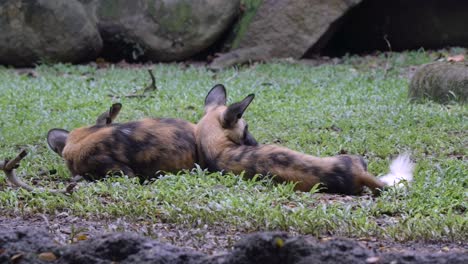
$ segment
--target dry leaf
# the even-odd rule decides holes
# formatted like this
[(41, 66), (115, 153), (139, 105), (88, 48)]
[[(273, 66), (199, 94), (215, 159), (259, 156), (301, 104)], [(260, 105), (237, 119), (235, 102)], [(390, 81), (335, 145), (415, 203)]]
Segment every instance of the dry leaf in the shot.
[(54, 253), (50, 252), (42, 252), (44, 253), (40, 253), (38, 256), (39, 259), (45, 261), (53, 261), (57, 260), (57, 258)]
[(12, 263), (18, 263), (20, 259), (21, 259), (23, 255), (22, 253), (18, 253), (18, 254), (13, 255), (10, 259)]
[(274, 242), (276, 246), (276, 247), (281, 248), (283, 247), (285, 242), (284, 241), (284, 240), (278, 237), (276, 238), (275, 238)]
[(85, 234), (81, 234), (79, 235), (75, 238), (79, 241), (83, 241), (88, 239), (88, 236)]
[(460, 55), (451, 56), (447, 57), (447, 61), (450, 62), (461, 62), (465, 60), (465, 56), (462, 54), (458, 54)]

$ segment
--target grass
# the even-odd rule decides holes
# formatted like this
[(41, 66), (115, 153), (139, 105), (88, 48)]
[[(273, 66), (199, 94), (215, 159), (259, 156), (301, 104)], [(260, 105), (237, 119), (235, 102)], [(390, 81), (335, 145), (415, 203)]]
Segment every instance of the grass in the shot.
[[(93, 66), (41, 65), (34, 70), (37, 77), (19, 74), (15, 69), (0, 68), (0, 158), (12, 157), (23, 147), (30, 153), (22, 163), (19, 171), (26, 174), (25, 182), (38, 182), (48, 187), (63, 187), (70, 176), (62, 160), (46, 147), (46, 132), (53, 127), (71, 129), (93, 123), (96, 117), (114, 102), (121, 101), (124, 107), (117, 121), (133, 120), (147, 116), (178, 117), (195, 122), (201, 117), (203, 101), (207, 91), (216, 83), (224, 83), (228, 89), (230, 101), (239, 100), (251, 92), (256, 93), (256, 98), (245, 115), (250, 130), (261, 143), (277, 143), (293, 149), (319, 156), (335, 155), (344, 152), (363, 155), (369, 163), (369, 170), (377, 175), (387, 173), (390, 157), (408, 151), (417, 162), (414, 183), (407, 188), (387, 191), (380, 197), (347, 197), (295, 192), (292, 184), (276, 185), (269, 180), (242, 180), (236, 175), (209, 174), (200, 169), (167, 176), (144, 185), (125, 177), (116, 177), (97, 182), (83, 184), (76, 192), (69, 196), (46, 193), (31, 193), (6, 186), (3, 173), (0, 177), (0, 203), (3, 213), (26, 214), (45, 213), (54, 215), (63, 212), (86, 218), (117, 218), (142, 219), (152, 222), (168, 222), (188, 226), (219, 225), (246, 231), (263, 230), (281, 230), (318, 235), (334, 235), (356, 237), (374, 237), (398, 240), (429, 240), (464, 241), (468, 240), (467, 211), (468, 166), (466, 152), (468, 145), (468, 107), (456, 104), (441, 105), (430, 102), (410, 105), (407, 100), (408, 79), (406, 74), (410, 66), (432, 61), (436, 54), (418, 51), (367, 57), (348, 57), (343, 64), (314, 67), (299, 64), (271, 63), (213, 73), (203, 68), (191, 67), (185, 68), (180, 65), (152, 65), (159, 89), (148, 98), (114, 98), (144, 87), (150, 82), (146, 70), (117, 68), (99, 69)], [(41, 178), (35, 175), (42, 169), (56, 169), (58, 174)]]

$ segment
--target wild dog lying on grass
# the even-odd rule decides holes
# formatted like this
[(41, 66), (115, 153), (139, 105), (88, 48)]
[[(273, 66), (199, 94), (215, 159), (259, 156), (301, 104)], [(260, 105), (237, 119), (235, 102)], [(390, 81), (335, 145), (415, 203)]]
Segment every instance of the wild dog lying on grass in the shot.
[(120, 110), (121, 104), (114, 104), (109, 111), (104, 113), (97, 118), (96, 125), (74, 129), (70, 132), (63, 129), (51, 129), (48, 133), (47, 139), (49, 147), (65, 159), (68, 168), (73, 176), (79, 175), (89, 180), (104, 178), (108, 173), (121, 172), (131, 177), (139, 176), (145, 179), (157, 176), (161, 172), (175, 172), (193, 168), (196, 161), (196, 150), (194, 133), (195, 125), (187, 121), (173, 118), (147, 118), (137, 121), (118, 124), (113, 122)]
[[(118, 124), (113, 122), (121, 108), (121, 104), (114, 104), (109, 111), (100, 115), (96, 121), (96, 125), (74, 129), (70, 132), (63, 129), (53, 129), (48, 132), (47, 140), (50, 148), (64, 158), (68, 168), (73, 176), (81, 176), (88, 180), (99, 179), (112, 172), (120, 172), (131, 177), (138, 176), (143, 179), (155, 177), (164, 172), (175, 173), (187, 169), (191, 169), (198, 162), (194, 135), (195, 125), (185, 120), (172, 118), (147, 118), (137, 121)], [(254, 143), (256, 141), (251, 137)]]
[(250, 177), (256, 174), (269, 175), (274, 175), (276, 180), (280, 182), (296, 182), (295, 189), (302, 191), (309, 191), (315, 185), (320, 183), (326, 192), (348, 194), (359, 194), (366, 185), (375, 195), (387, 185), (392, 185), (400, 179), (411, 181), (413, 165), (407, 156), (403, 155), (396, 158), (390, 166), (391, 173), (378, 179), (367, 171), (367, 165), (361, 156), (344, 155), (320, 158), (304, 154), (277, 145), (261, 145), (251, 146), (242, 144), (249, 140), (248, 125), (242, 118), (244, 112), (254, 98), (252, 93), (240, 102), (226, 106), (226, 91), (223, 85), (215, 85), (207, 95), (205, 101), (205, 114), (197, 125), (195, 133), (199, 159), (211, 171), (224, 171), (239, 174), (243, 172), (245, 176)]

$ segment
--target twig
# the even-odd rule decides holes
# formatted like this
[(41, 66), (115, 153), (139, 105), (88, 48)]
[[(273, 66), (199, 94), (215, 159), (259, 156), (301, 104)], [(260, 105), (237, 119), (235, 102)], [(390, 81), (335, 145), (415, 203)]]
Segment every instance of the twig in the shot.
[[(387, 58), (386, 61), (385, 65), (383, 78), (385, 79), (387, 75), (388, 71), (390, 67), (389, 62), (389, 58)], [(389, 52), (392, 52), (392, 49), (390, 41), (389, 41), (387, 36), (386, 33), (383, 37), (383, 38), (385, 41), (389, 50)]]
[(15, 169), (19, 167), (19, 164), (18, 164), (27, 154), (26, 150), (22, 150), (14, 159), (10, 160), (5, 160), (5, 162), (4, 163), (0, 163), (0, 169), (6, 171), (10, 171)]
[(388, 36), (385, 34), (383, 37), (383, 38), (385, 41), (387, 45), (387, 47), (388, 47), (390, 52), (392, 52), (392, 49), (390, 41), (388, 40)]
[(150, 76), (151, 80), (151, 84), (146, 87), (143, 92), (144, 93), (148, 92), (146, 91), (151, 91), (158, 90), (157, 85), (156, 87), (156, 82), (155, 78), (151, 69), (148, 69), (148, 72)]
[[(0, 163), (0, 170), (4, 171), (5, 175), (7, 176), (7, 180), (14, 185), (32, 192), (35, 191), (46, 191), (43, 189), (35, 188), (25, 183), (16, 175), (15, 170), (19, 167), (19, 163), (27, 154), (26, 150), (22, 150), (14, 159), (2, 161)], [(76, 184), (72, 182), (65, 190), (46, 189), (52, 193), (71, 193)]]
[(124, 97), (129, 98), (139, 98), (154, 97), (146, 94), (127, 94), (129, 95), (125, 95)]
[(153, 96), (148, 94), (148, 92), (159, 90), (158, 89), (156, 85), (156, 80), (154, 75), (151, 69), (148, 69), (148, 73), (149, 73), (151, 79), (151, 83), (143, 89), (143, 90), (140, 94), (141, 89), (137, 90), (132, 93), (125, 95), (121, 96), (109, 94), (108, 96), (112, 97), (113, 98), (119, 98), (123, 97), (130, 98), (138, 98), (153, 97)]

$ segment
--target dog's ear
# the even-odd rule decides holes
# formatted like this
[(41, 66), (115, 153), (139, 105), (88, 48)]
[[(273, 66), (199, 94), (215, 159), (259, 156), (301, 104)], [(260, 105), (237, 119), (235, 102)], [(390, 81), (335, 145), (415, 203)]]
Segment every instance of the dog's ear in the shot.
[(96, 121), (96, 125), (107, 125), (112, 123), (119, 113), (122, 107), (122, 104), (120, 103), (114, 103), (110, 108), (108, 112), (105, 112), (98, 117)]
[(205, 110), (209, 107), (213, 106), (226, 105), (227, 97), (227, 95), (225, 87), (221, 84), (217, 84), (209, 91), (205, 99)]
[(47, 142), (50, 148), (55, 152), (61, 156), (62, 156), (62, 152), (65, 146), (67, 138), (69, 133), (67, 130), (54, 128), (56, 129), (53, 129), (49, 130), (47, 137)]
[(233, 104), (229, 106), (226, 110), (223, 115), (223, 127), (227, 128), (232, 127), (236, 124), (239, 119), (242, 118), (243, 114), (254, 98), (255, 96), (254, 94), (250, 94), (245, 98), (241, 101)]

